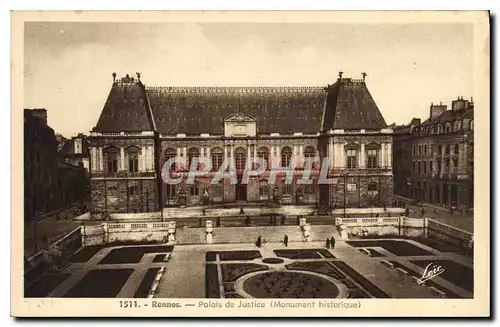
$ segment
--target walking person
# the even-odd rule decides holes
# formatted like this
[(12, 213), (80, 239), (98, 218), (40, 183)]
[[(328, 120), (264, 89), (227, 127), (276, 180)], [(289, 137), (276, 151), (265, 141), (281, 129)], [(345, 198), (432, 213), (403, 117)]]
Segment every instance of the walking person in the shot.
[(333, 237), (332, 236), (330, 240), (330, 244), (332, 251), (335, 247), (335, 238)]
[(328, 237), (326, 240), (326, 248), (329, 249), (330, 247), (330, 240)]
[(289, 235), (285, 234), (284, 239), (284, 244), (286, 248), (288, 245), (288, 236)]
[(260, 235), (257, 239), (256, 244), (256, 246), (260, 248), (262, 244), (262, 238)]

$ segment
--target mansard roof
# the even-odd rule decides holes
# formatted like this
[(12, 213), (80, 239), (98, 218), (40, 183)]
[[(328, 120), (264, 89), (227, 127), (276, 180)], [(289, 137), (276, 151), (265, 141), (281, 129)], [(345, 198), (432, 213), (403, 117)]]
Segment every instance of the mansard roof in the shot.
[(388, 127), (368, 89), (364, 80), (360, 80), (348, 78), (339, 78), (335, 84), (328, 86), (327, 91), (327, 101), (325, 111), (323, 126), (323, 130), (334, 129), (382, 129)]
[(423, 122), (422, 125), (428, 125), (436, 123), (440, 123), (451, 122), (458, 119), (474, 119), (474, 111), (471, 107), (470, 109), (460, 110), (452, 110), (450, 109), (443, 112), (438, 116), (432, 119), (430, 118)]
[(321, 126), (321, 121), (325, 99), (325, 93), (322, 87), (151, 87), (146, 89), (158, 130), (161, 134), (195, 133), (224, 134), (224, 127), (223, 120), (236, 113), (240, 113), (255, 118), (257, 122), (257, 133), (264, 134), (276, 133), (287, 134), (296, 132), (311, 133), (319, 133)]
[(114, 81), (112, 87), (98, 121), (94, 129), (95, 132), (131, 132), (154, 131), (154, 124), (144, 86), (138, 79), (127, 76), (119, 81)]
[(188, 134), (201, 134), (224, 135), (224, 120), (235, 114), (251, 117), (256, 120), (257, 134), (269, 134), (273, 133), (288, 134), (299, 132), (306, 134), (315, 134), (323, 130), (334, 129), (381, 129), (387, 126), (364, 81), (339, 78), (336, 83), (325, 88), (308, 86), (300, 87), (146, 87), (139, 81), (127, 76), (119, 81), (115, 81), (94, 131), (99, 132), (123, 132), (156, 131), (165, 135)]

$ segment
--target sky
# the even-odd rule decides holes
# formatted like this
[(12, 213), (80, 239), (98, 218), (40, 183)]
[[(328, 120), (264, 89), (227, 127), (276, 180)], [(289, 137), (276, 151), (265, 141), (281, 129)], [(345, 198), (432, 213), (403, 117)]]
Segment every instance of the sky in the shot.
[(95, 23), (30, 22), (25, 24), (24, 47), (24, 108), (47, 108), (49, 125), (57, 132), (69, 137), (81, 133), (88, 134), (97, 121), (112, 85), (112, 73), (116, 72), (118, 77), (139, 72), (144, 85), (151, 86), (324, 86), (335, 82), (340, 70), (344, 77), (361, 78), (362, 71), (367, 73), (366, 84), (387, 123), (407, 124), (413, 117), (428, 118), (430, 102), (449, 104), (459, 96), (469, 99), (473, 94), (473, 24), (349, 24), (327, 23), (309, 24), (297, 23), (273, 24), (265, 23)]

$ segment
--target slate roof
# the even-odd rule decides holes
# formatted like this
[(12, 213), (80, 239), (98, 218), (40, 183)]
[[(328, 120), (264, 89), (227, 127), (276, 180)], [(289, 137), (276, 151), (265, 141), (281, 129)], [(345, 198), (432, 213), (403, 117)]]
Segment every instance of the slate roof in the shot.
[(139, 81), (127, 76), (119, 81), (114, 82), (98, 121), (94, 129), (97, 132), (130, 132), (153, 131), (154, 125), (150, 111), (148, 101), (143, 84)]
[(474, 111), (471, 107), (470, 109), (460, 110), (447, 110), (442, 113), (438, 116), (433, 119), (428, 119), (421, 124), (423, 125), (428, 125), (432, 124), (437, 123), (451, 122), (458, 119), (474, 119)]
[(146, 89), (159, 133), (174, 135), (179, 133), (194, 134), (206, 133), (215, 134), (224, 134), (224, 119), (235, 113), (243, 113), (255, 117), (257, 121), (257, 133), (264, 134), (276, 133), (289, 134), (296, 132), (311, 133), (317, 133), (320, 129), (325, 97), (324, 88), (314, 87), (295, 88), (263, 87), (215, 87), (193, 88), (171, 87), (159, 87)]
[(59, 152), (62, 155), (69, 155), (86, 156), (90, 155), (89, 146), (89, 144), (86, 139), (82, 139), (82, 153), (78, 154), (75, 154), (74, 143), (75, 145), (74, 139), (70, 139), (72, 140), (66, 140)]
[(134, 132), (155, 130), (162, 134), (169, 135), (183, 134), (196, 135), (203, 133), (218, 135), (224, 135), (224, 119), (235, 113), (247, 114), (257, 119), (257, 134), (281, 133), (288, 134), (299, 132), (306, 134), (314, 134), (327, 129), (381, 129), (387, 126), (364, 81), (348, 79), (341, 79), (327, 88), (323, 87), (146, 87), (139, 81), (130, 79), (114, 83), (94, 131), (99, 132)]
[(384, 119), (363, 80), (355, 80), (348, 78), (342, 78), (332, 85), (328, 87), (328, 92), (327, 101), (324, 118), (323, 129), (372, 129), (374, 130), (386, 128), (387, 125)]

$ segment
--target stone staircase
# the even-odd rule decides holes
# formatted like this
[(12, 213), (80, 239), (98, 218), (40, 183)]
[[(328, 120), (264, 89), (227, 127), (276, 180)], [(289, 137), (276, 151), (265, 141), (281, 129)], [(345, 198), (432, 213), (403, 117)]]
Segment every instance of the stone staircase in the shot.
[(311, 225), (310, 228), (311, 241), (319, 242), (324, 241), (322, 242), (326, 242), (326, 239), (329, 238), (333, 237), (338, 240), (340, 237), (336, 227), (331, 225)]
[(206, 232), (205, 228), (180, 228), (176, 230), (176, 244), (205, 244), (206, 242)]
[(303, 242), (303, 237), (302, 232), (299, 226), (281, 226), (271, 227), (251, 227), (237, 228), (223, 227), (214, 229), (214, 243), (254, 243), (260, 235), (263, 241), (274, 243), (282, 242), (285, 234), (288, 234), (288, 242)]

